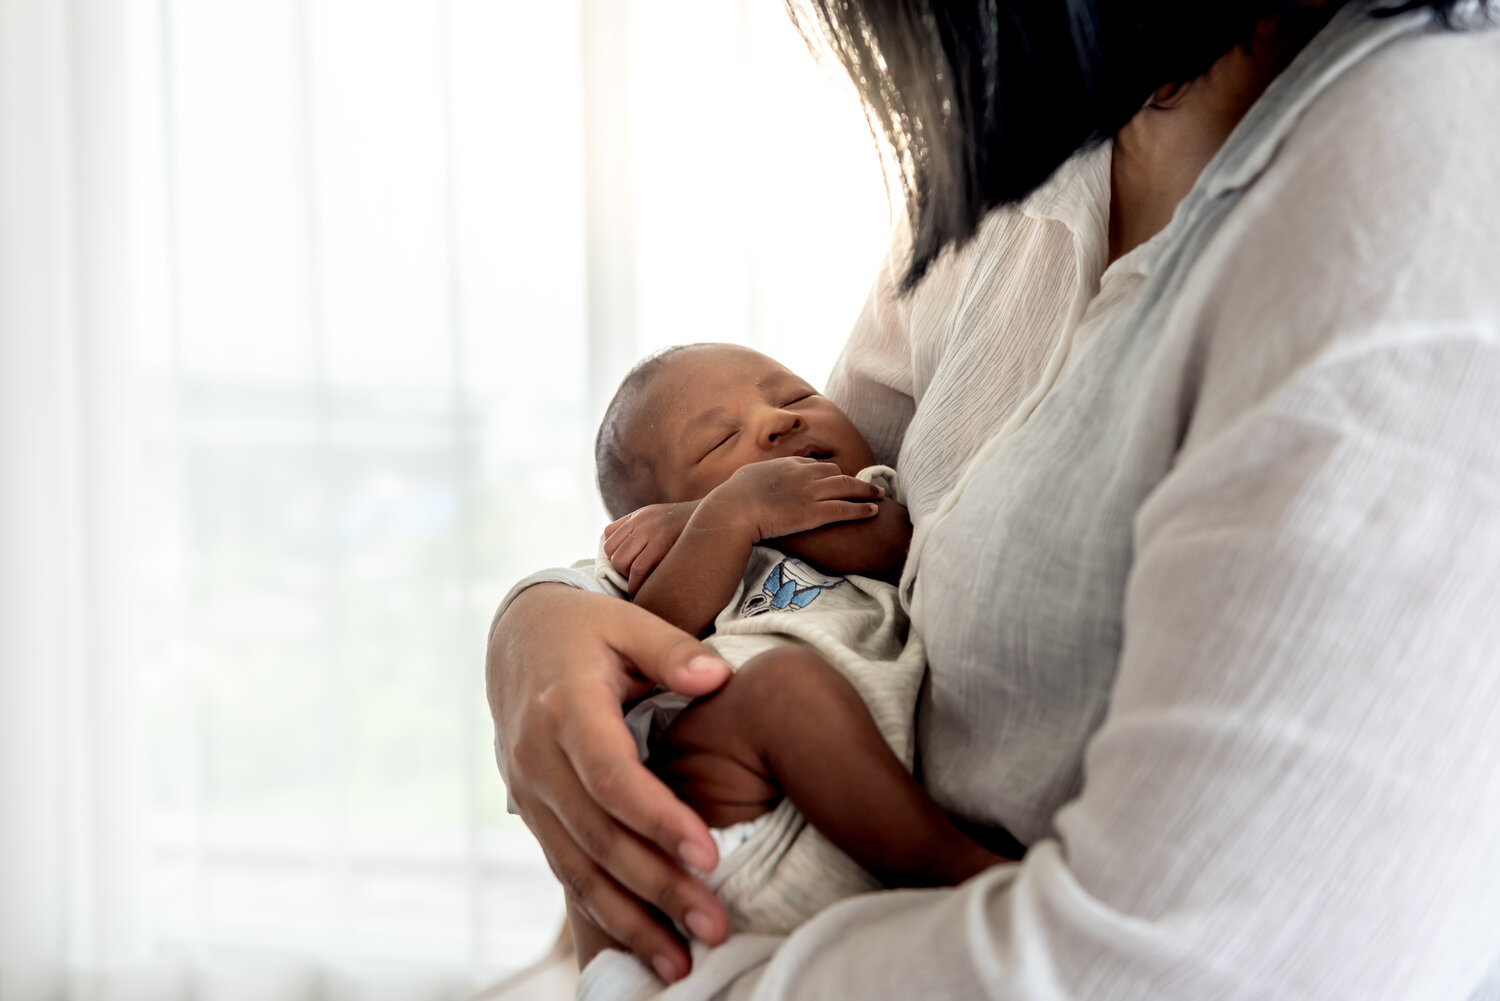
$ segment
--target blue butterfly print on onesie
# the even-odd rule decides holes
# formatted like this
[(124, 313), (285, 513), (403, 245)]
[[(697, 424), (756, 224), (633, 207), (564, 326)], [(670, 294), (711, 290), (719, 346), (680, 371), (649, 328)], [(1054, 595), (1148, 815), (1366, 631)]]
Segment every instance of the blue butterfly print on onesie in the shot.
[(742, 615), (751, 616), (773, 611), (801, 609), (811, 604), (822, 591), (834, 588), (844, 582), (841, 578), (825, 577), (798, 559), (787, 558), (776, 565), (768, 575), (760, 591), (747, 599), (742, 608)]

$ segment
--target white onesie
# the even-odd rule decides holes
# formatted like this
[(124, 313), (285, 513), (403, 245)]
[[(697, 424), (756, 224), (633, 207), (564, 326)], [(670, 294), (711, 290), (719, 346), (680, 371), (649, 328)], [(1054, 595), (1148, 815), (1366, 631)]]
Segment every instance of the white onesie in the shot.
[[(736, 669), (758, 654), (794, 642), (809, 646), (855, 686), (891, 749), (909, 770), (913, 765), (915, 703), (926, 665), (921, 641), (908, 636), (908, 620), (892, 584), (866, 577), (825, 575), (799, 559), (757, 545), (733, 599), (717, 618), (706, 644)], [(770, 814), (716, 833), (721, 849), (721, 864), (705, 878), (728, 910), (732, 930), (785, 934), (828, 905), (850, 895), (879, 889), (882, 885), (811, 826), (785, 798)], [(664, 730), (691, 699), (663, 691), (636, 704), (625, 716), (645, 759), (649, 740)], [(887, 497), (897, 498), (896, 474), (887, 467), (878, 466), (861, 471), (859, 478), (884, 486)], [(616, 593), (624, 594), (624, 580), (601, 554), (594, 569), (598, 580)]]

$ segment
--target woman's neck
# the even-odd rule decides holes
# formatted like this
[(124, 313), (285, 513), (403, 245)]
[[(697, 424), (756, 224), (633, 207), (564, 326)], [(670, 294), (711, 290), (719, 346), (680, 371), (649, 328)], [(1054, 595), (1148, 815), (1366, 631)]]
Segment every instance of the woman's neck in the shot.
[[(1262, 23), (1248, 49), (1238, 46), (1219, 59), (1204, 75), (1180, 87), (1164, 89), (1116, 134), (1112, 153), (1108, 259), (1111, 263), (1163, 229), (1202, 171), (1246, 113), (1272, 81), (1327, 19), (1318, 17), (1290, 29), (1275, 20)], [(1337, 4), (1328, 4), (1329, 14)]]

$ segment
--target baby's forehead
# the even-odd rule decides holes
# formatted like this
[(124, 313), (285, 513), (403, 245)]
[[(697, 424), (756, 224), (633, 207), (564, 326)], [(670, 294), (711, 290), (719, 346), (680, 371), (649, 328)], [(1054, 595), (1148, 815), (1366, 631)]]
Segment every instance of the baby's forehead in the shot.
[(664, 358), (647, 387), (649, 392), (681, 392), (684, 388), (701, 387), (706, 393), (725, 386), (742, 386), (759, 385), (768, 381), (797, 380), (796, 376), (777, 361), (753, 349), (734, 344), (706, 344), (685, 347)]
[(735, 400), (746, 395), (759, 396), (786, 383), (801, 383), (800, 379), (776, 361), (754, 350), (734, 345), (709, 344), (681, 349), (661, 359), (655, 370), (639, 387), (632, 411), (637, 433), (648, 439), (674, 439), (683, 432), (735, 407)]

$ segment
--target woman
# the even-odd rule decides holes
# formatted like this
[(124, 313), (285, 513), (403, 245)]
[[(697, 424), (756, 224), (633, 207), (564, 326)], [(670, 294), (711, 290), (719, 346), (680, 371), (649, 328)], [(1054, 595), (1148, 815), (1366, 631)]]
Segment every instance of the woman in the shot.
[[(1031, 851), (952, 890), (870, 896), (829, 909), (783, 944), (737, 940), (700, 958), (683, 996), (1124, 998), (1478, 996), (1499, 953), (1500, 743), (1488, 736), (1500, 714), (1500, 433), (1500, 203), (1490, 179), (1499, 156), (1500, 32), (1478, 25), (1474, 4), (1408, 4), (1397, 13), (1353, 0), (1304, 6), (1280, 3), (1055, 5), (816, 3), (803, 28), (827, 41), (861, 88), (907, 186), (912, 252), (888, 279), (913, 295), (875, 293), (830, 389), (886, 459), (898, 453), (918, 534), (904, 584), (931, 663), (919, 725), (924, 782), (943, 805), (972, 821), (1009, 828)], [(677, 862), (703, 867), (714, 859), (702, 823), (635, 764), (616, 704), (640, 689), (627, 667), (693, 695), (714, 689), (724, 676), (694, 642), (622, 604), (553, 585), (528, 589), (499, 617), (490, 648), (490, 693), (513, 796), (575, 900), (668, 981), (685, 973), (688, 958), (643, 899), (712, 945), (724, 938), (723, 912)], [(585, 974), (584, 992), (651, 992), (641, 964), (608, 951)], [(1433, 9), (1475, 22), (1474, 31), (1437, 31)]]

